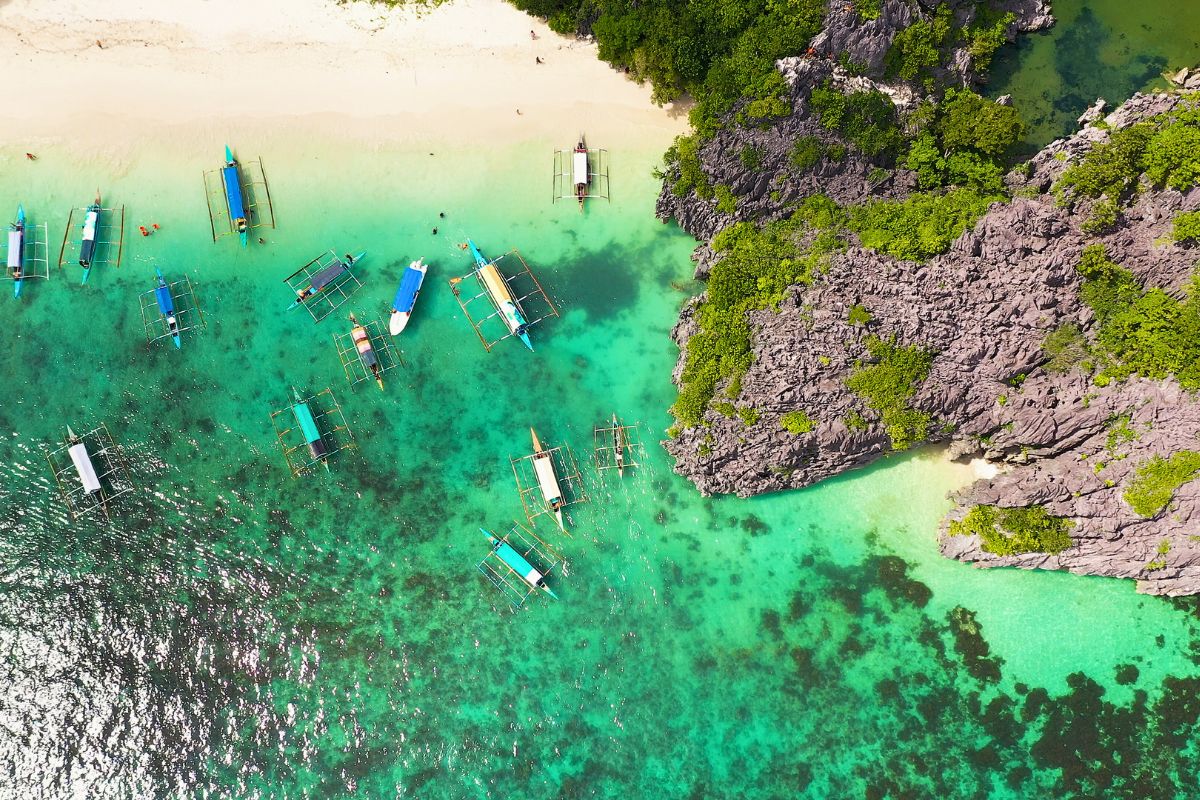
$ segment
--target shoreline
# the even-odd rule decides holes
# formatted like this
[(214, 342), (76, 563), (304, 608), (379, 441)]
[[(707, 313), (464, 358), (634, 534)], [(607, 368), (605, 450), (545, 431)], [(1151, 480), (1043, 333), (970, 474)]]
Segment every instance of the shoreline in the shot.
[(34, 152), (66, 145), (117, 151), (183, 128), (231, 138), (275, 130), (284, 118), (289, 132), (333, 134), (361, 147), (380, 142), (503, 144), (542, 138), (572, 144), (581, 130), (610, 150), (620, 141), (661, 139), (663, 148), (688, 126), (685, 106), (654, 107), (648, 86), (639, 86), (596, 58), (596, 45), (559, 36), (539, 21), (498, 0), (460, 0), (431, 10), (385, 9), (362, 3), (337, 5), (327, 0), (297, 0), (281, 11), (224, 0), (212, 0), (201, 7), (164, 7), (144, 0), (119, 0), (106, 4), (102, 19), (82, 1), (68, 0), (44, 8), (32, 0), (13, 0), (0, 7), (0, 66), (19, 79), (10, 85), (6, 107), (10, 123), (0, 135), (0, 148)]

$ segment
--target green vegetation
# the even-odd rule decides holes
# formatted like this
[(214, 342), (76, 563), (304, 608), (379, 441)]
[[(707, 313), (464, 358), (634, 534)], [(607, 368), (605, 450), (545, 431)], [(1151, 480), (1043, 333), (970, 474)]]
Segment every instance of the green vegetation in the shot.
[(815, 136), (799, 136), (795, 141), (789, 154), (789, 165), (798, 173), (806, 171), (817, 164), (825, 154), (826, 148), (822, 141)]
[(1166, 567), (1166, 557), (1169, 553), (1171, 548), (1171, 542), (1165, 539), (1160, 541), (1157, 550), (1158, 558), (1146, 564), (1145, 569), (1149, 571), (1161, 570)]
[(726, 396), (734, 400), (740, 391), (740, 379), (752, 362), (752, 332), (746, 315), (751, 311), (778, 307), (792, 285), (809, 283), (831, 253), (844, 246), (839, 234), (845, 215), (826, 196), (810, 196), (790, 218), (770, 223), (760, 229), (751, 223), (738, 223), (725, 228), (713, 241), (713, 248), (723, 256), (709, 275), (706, 298), (695, 310), (698, 331), (688, 340), (680, 393), (671, 410), (680, 427), (698, 426), (720, 383), (728, 381)]
[(1200, 97), (1193, 95), (1183, 99), (1176, 110), (1110, 133), (1109, 142), (1094, 146), (1079, 162), (1069, 167), (1055, 186), (1054, 191), (1061, 201), (1069, 202), (1073, 196), (1106, 197), (1119, 206), (1138, 187), (1138, 180), (1143, 173), (1152, 184), (1185, 191), (1200, 183)]
[(972, 189), (962, 188), (942, 194), (917, 193), (901, 201), (876, 201), (850, 209), (848, 227), (858, 233), (863, 246), (906, 260), (922, 261), (946, 251), (954, 240), (983, 214), (990, 203), (1002, 198), (981, 194)]
[(1184, 242), (1189, 243), (1200, 240), (1200, 212), (1182, 212), (1173, 217), (1173, 227), (1172, 238), (1177, 242)]
[(720, 212), (733, 215), (736, 211), (737, 207), (737, 199), (729, 186), (723, 185), (717, 185), (714, 189), (714, 196), (716, 200), (716, 209)]
[(816, 422), (808, 416), (806, 412), (802, 410), (797, 410), (782, 415), (780, 419), (781, 427), (788, 432), (795, 435), (799, 435), (810, 432), (816, 428)]
[(699, 155), (700, 140), (695, 136), (678, 136), (664, 156), (664, 160), (667, 165), (674, 165), (674, 178), (671, 192), (677, 196), (682, 197), (695, 190), (699, 197), (706, 199), (713, 197), (713, 190), (709, 179), (702, 166)]
[(1144, 292), (1133, 274), (1109, 260), (1102, 245), (1093, 245), (1085, 249), (1078, 268), (1084, 279), (1080, 292), (1081, 297), (1093, 310), (1099, 323), (1093, 351), (1103, 366), (1095, 381), (1100, 385), (1137, 375), (1158, 380), (1173, 375), (1186, 390), (1200, 389), (1200, 307), (1194, 282), (1188, 297), (1182, 303), (1156, 287)]
[(867, 405), (879, 414), (895, 450), (903, 450), (927, 438), (931, 416), (909, 406), (908, 402), (917, 387), (927, 376), (932, 363), (933, 353), (917, 346), (901, 347), (871, 335), (864, 342), (874, 363), (858, 363), (854, 371), (846, 380), (847, 387), (864, 400)]
[(865, 21), (876, 19), (881, 15), (882, 0), (858, 0), (854, 3), (854, 7), (860, 18)]
[(861, 325), (865, 326), (871, 322), (873, 318), (867, 309), (861, 305), (855, 304), (850, 309), (848, 315), (848, 322), (852, 325)]
[(1065, 323), (1048, 334), (1041, 347), (1048, 359), (1043, 368), (1048, 372), (1062, 374), (1070, 371), (1076, 366), (1084, 362), (1088, 355), (1087, 341), (1081, 329), (1075, 323)]
[(920, 19), (896, 34), (885, 59), (886, 77), (912, 81), (923, 78), (928, 88), (932, 88), (931, 71), (943, 63), (945, 56), (944, 52), (951, 47), (955, 30), (953, 24), (953, 10), (949, 5), (940, 4), (931, 19)]
[(1004, 156), (1021, 137), (1024, 131), (1024, 124), (1014, 108), (999, 105), (968, 90), (949, 89), (941, 105), (923, 104), (912, 116), (909, 121), (921, 130), (909, 146), (903, 165), (917, 173), (919, 184), (926, 189), (949, 185), (968, 186), (983, 191), (997, 193), (1003, 191)]
[(1156, 517), (1169, 504), (1176, 490), (1200, 475), (1200, 452), (1185, 450), (1171, 454), (1167, 459), (1157, 455), (1138, 466), (1133, 479), (1124, 493), (1124, 499), (1138, 515), (1148, 518)]
[(856, 92), (846, 96), (827, 83), (812, 89), (809, 102), (824, 127), (832, 131), (838, 131), (867, 156), (872, 157), (893, 155), (903, 141), (895, 106), (887, 96), (877, 91)]
[(1104, 195), (1093, 206), (1092, 211), (1088, 218), (1082, 223), (1081, 228), (1086, 232), (1095, 234), (1101, 233), (1114, 227), (1119, 219), (1120, 207), (1116, 200)]
[(1026, 553), (1060, 553), (1073, 545), (1069, 533), (1074, 526), (1073, 522), (1065, 518), (1052, 516), (1041, 505), (1022, 508), (1008, 508), (986, 505), (977, 505), (972, 508), (962, 520), (950, 522), (949, 530), (950, 535), (975, 535), (980, 538), (983, 550), (1002, 556), (1008, 556)]
[(754, 425), (760, 417), (760, 412), (752, 407), (747, 406), (737, 409), (737, 413), (743, 422), (748, 427)]
[(1139, 440), (1141, 435), (1138, 431), (1131, 427), (1132, 413), (1126, 413), (1113, 416), (1107, 423), (1106, 449), (1111, 455), (1115, 455), (1116, 449), (1126, 443)]
[(739, 154), (739, 159), (743, 167), (748, 170), (753, 172), (757, 172), (761, 171), (765, 151), (758, 146), (748, 145), (743, 147)]
[(856, 410), (851, 410), (846, 416), (844, 421), (847, 427), (851, 431), (861, 431), (866, 430), (869, 426), (868, 420), (860, 413)]

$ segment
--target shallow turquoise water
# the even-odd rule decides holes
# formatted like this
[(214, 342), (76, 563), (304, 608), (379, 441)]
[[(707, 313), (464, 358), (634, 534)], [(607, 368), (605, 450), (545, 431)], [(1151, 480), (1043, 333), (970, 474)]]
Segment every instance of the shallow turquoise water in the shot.
[(989, 93), (992, 97), (1010, 93), (1029, 126), (1026, 137), (1026, 149), (1034, 151), (1055, 138), (1071, 134), (1077, 127), (1076, 119), (1099, 97), (1105, 97), (1111, 109), (1128, 99), (1134, 92), (1167, 87), (1161, 73), (1200, 66), (1200, 4), (1175, 0), (1146, 0), (1132, 4), (1123, 0), (1054, 0), (1052, 4), (1057, 24), (1048, 31), (1020, 38), (1016, 46), (1003, 48), (995, 59)]
[[(654, 150), (613, 146), (615, 202), (580, 214), (549, 202), (549, 142), (478, 153), (381, 148), (333, 161), (320, 141), (272, 138), (240, 143), (243, 159), (263, 153), (281, 223), (263, 248), (210, 243), (198, 173), (219, 157), (219, 144), (180, 136), (131, 163), (48, 152), (34, 166), (9, 158), (0, 191), (61, 237), (68, 209), (101, 185), (135, 225), (158, 221), (161, 233), (131, 240), (121, 269), (98, 268), (84, 289), (71, 268), (0, 307), (8, 335), (0, 394), (0, 645), (0, 761), (11, 778), (0, 797), (870, 797), (1189, 796), (1195, 779), (1196, 607), (1136, 596), (1130, 583), (1021, 572), (982, 572), (938, 558), (933, 536), (948, 490), (965, 478), (933, 452), (898, 459), (802, 492), (746, 500), (702, 498), (672, 471), (656, 441), (666, 426), (675, 349), (666, 336), (691, 286), (688, 238), (652, 219)], [(508, 457), (527, 453), (528, 427), (575, 451), (592, 502), (572, 508), (572, 538), (537, 529), (567, 556), (567, 572), (552, 579), (562, 601), (536, 599), (514, 615), (473, 567), (485, 551), (478, 526), (501, 528), (521, 513)], [(319, 325), (288, 305), (284, 276), (325, 248), (369, 251), (353, 306), (364, 318), (384, 315), (403, 264), (421, 254), (433, 265), (403, 348), (408, 367), (388, 374), (386, 391), (347, 385), (331, 337), (347, 328), (338, 313)], [(534, 329), (535, 354), (510, 341), (484, 353), (444, 281), (469, 267), (456, 243), (470, 234), (489, 255), (519, 246), (564, 314)], [(129, 453), (140, 489), (111, 523), (70, 525), (57, 507), (41, 449), (64, 432), (104, 420)], [(268, 421), (293, 384), (311, 392), (333, 387), (358, 446), (335, 456), (330, 472), (290, 479)], [(136, 295), (152, 287), (153, 266), (193, 279), (210, 324), (179, 351), (142, 339)], [(613, 411), (642, 423), (648, 463), (622, 482), (590, 467), (591, 427)]]

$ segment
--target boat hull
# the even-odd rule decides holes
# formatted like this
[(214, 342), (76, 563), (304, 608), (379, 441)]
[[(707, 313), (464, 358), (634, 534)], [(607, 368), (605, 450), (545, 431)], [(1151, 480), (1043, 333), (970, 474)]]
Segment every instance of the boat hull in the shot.
[(389, 331), (392, 336), (398, 335), (405, 329), (409, 322), (427, 272), (427, 266), (423, 262), (423, 258), (411, 263), (403, 275), (401, 283), (393, 300), (391, 316), (389, 322)]

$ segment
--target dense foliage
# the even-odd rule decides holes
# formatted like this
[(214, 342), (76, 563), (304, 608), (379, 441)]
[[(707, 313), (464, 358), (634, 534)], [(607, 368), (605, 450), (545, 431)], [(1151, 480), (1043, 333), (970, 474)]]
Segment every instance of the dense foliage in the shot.
[(1002, 556), (1018, 555), (1025, 553), (1059, 553), (1073, 545), (1069, 533), (1075, 524), (1070, 520), (1050, 515), (1041, 505), (1021, 508), (1007, 508), (988, 505), (977, 505), (972, 508), (962, 520), (950, 522), (949, 531), (950, 535), (976, 535), (981, 539), (982, 550)]
[(1173, 217), (1173, 225), (1172, 238), (1177, 242), (1190, 243), (1200, 241), (1200, 212), (1182, 212)]
[(723, 256), (710, 273), (705, 299), (695, 307), (696, 332), (688, 339), (680, 392), (671, 410), (682, 428), (699, 425), (721, 381), (727, 381), (726, 396), (734, 400), (740, 391), (740, 379), (752, 362), (752, 332), (746, 315), (753, 310), (777, 308), (792, 285), (809, 283), (830, 253), (844, 246), (839, 234), (843, 217), (838, 207), (822, 195), (809, 198), (791, 217), (758, 228), (750, 222), (728, 226), (713, 240), (712, 247)]
[(1167, 507), (1177, 489), (1200, 475), (1200, 452), (1185, 450), (1171, 454), (1167, 459), (1157, 455), (1137, 467), (1134, 478), (1124, 493), (1124, 498), (1134, 511), (1143, 517), (1152, 518)]
[(1133, 274), (1109, 260), (1102, 245), (1094, 245), (1085, 249), (1078, 268), (1084, 279), (1080, 292), (1081, 298), (1093, 309), (1098, 322), (1093, 353), (1102, 367), (1095, 380), (1101, 385), (1135, 375), (1161, 380), (1173, 374), (1183, 387), (1190, 390), (1200, 389), (1200, 308), (1195, 283), (1187, 299), (1181, 302), (1156, 287), (1144, 292)]
[(1005, 170), (1005, 156), (1024, 133), (1024, 125), (1015, 109), (992, 102), (968, 90), (949, 89), (941, 104), (926, 103), (913, 114), (909, 121), (921, 130), (910, 145), (903, 161), (904, 166), (916, 172), (921, 187), (928, 189), (946, 185), (969, 186), (984, 192), (998, 193), (1003, 190), (1002, 180)]
[(712, 133), (723, 114), (744, 98), (740, 113), (748, 120), (761, 119), (790, 114), (790, 105), (781, 99), (786, 85), (773, 64), (779, 58), (803, 53), (809, 42), (821, 29), (826, 3), (822, 0), (639, 0), (511, 0), (520, 9), (544, 17), (555, 31), (567, 34), (589, 32), (595, 35), (601, 58), (652, 85), (656, 102), (669, 102), (688, 92), (697, 101), (691, 113), (694, 128), (704, 137)]
[(1046, 372), (1057, 373), (1066, 373), (1085, 362), (1089, 352), (1086, 338), (1079, 326), (1073, 323), (1066, 323), (1048, 334), (1041, 347), (1049, 360), (1043, 365)]
[(941, 194), (921, 193), (911, 195), (903, 201), (876, 201), (849, 210), (849, 227), (858, 234), (863, 246), (903, 259), (921, 261), (946, 251), (954, 240), (986, 211), (989, 204), (1001, 197), (981, 194), (973, 189), (963, 188)]
[(896, 108), (887, 96), (877, 91), (857, 92), (845, 95), (827, 83), (813, 89), (809, 99), (812, 108), (825, 128), (841, 133), (862, 152), (868, 156), (892, 156), (901, 144), (903, 139), (899, 126)]
[(987, 71), (994, 53), (1006, 42), (1005, 31), (1015, 18), (1013, 14), (993, 11), (987, 3), (979, 3), (976, 8), (976, 19), (967, 28), (958, 28), (954, 21), (954, 12), (948, 4), (939, 5), (931, 17), (918, 19), (913, 24), (897, 33), (885, 58), (886, 76), (907, 81), (919, 81), (929, 91), (935, 89), (937, 69), (945, 64), (954, 48), (964, 45), (972, 57), (976, 72)]
[(847, 387), (864, 400), (867, 406), (878, 413), (895, 450), (902, 450), (927, 438), (931, 416), (925, 412), (912, 408), (908, 402), (921, 382), (926, 378), (932, 363), (933, 353), (916, 346), (902, 347), (871, 335), (865, 341), (872, 363), (860, 362), (846, 381)]
[(1113, 132), (1107, 142), (1093, 146), (1080, 160), (1069, 167), (1054, 187), (1055, 192), (1065, 203), (1074, 197), (1106, 198), (1119, 203), (1136, 190), (1140, 176), (1144, 173), (1152, 184), (1184, 191), (1200, 183), (1200, 96), (1193, 95), (1183, 99), (1176, 110)]
[(810, 432), (815, 429), (816, 423), (804, 410), (798, 410), (783, 414), (780, 419), (781, 427), (788, 432), (795, 435), (799, 435)]

